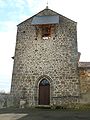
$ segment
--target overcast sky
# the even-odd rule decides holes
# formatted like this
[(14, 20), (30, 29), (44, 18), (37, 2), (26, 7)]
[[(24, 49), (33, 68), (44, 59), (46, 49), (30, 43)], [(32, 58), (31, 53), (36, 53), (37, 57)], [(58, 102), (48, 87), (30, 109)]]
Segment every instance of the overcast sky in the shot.
[[(0, 0), (0, 91), (2, 91), (9, 92), (10, 90), (12, 73), (13, 65), (13, 61), (11, 58), (14, 54), (16, 38), (17, 23), (18, 24), (28, 18), (42, 10), (46, 7), (47, 0)], [(81, 53), (81, 57), (80, 61), (90, 61), (90, 52), (89, 54), (90, 48), (90, 8), (90, 0), (48, 0), (48, 4), (49, 8), (77, 22), (77, 33), (78, 49)]]

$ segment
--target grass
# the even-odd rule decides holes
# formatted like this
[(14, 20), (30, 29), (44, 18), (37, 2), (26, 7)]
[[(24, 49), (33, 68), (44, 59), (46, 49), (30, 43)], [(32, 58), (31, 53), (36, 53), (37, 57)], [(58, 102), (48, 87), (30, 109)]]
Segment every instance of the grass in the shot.
[(12, 107), (8, 108), (4, 108), (0, 109), (0, 114), (5, 113), (29, 113), (31, 111), (35, 111), (39, 110), (37, 111), (41, 110), (54, 111), (58, 110), (63, 111), (90, 111), (90, 104), (84, 104), (79, 103), (75, 104), (71, 104), (67, 105), (67, 104), (62, 106), (58, 106), (48, 107), (42, 107), (44, 106), (38, 107), (38, 106), (34, 108), (22, 108), (24, 109), (20, 108), (14, 108)]
[(56, 106), (56, 109), (71, 110), (74, 111), (72, 110), (78, 111), (76, 110), (81, 111), (90, 111), (90, 104), (83, 104), (79, 103), (73, 104), (74, 103), (70, 104), (66, 104), (62, 106)]

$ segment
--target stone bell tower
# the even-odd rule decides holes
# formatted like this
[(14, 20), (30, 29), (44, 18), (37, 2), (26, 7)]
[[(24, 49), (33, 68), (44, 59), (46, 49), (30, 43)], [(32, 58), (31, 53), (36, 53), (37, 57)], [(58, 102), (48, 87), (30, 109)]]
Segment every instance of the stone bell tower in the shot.
[(11, 94), (12, 94), (18, 98), (17, 100), (23, 99), (27, 101), (28, 106), (47, 105), (62, 105), (68, 103), (74, 102), (78, 102), (79, 94), (79, 87), (78, 66), (78, 61), (77, 40), (77, 23), (53, 11), (47, 7), (47, 8), (41, 11), (35, 15), (24, 21), (17, 26), (17, 33), (16, 44), (14, 60), (14, 64), (12, 77)]

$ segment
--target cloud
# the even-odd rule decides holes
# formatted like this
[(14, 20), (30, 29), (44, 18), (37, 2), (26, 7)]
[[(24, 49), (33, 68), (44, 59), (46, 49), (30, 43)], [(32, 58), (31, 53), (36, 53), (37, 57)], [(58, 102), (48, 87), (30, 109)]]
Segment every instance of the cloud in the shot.
[(0, 46), (0, 56), (1, 54), (0, 63), (0, 73), (4, 73), (9, 74), (7, 73), (11, 71), (8, 70), (8, 68), (12, 69), (10, 68), (12, 65), (10, 67), (10, 64), (12, 60), (11, 58), (14, 54), (15, 47), (16, 37), (16, 32), (15, 31), (11, 32), (12, 31), (8, 32), (4, 32), (0, 33), (0, 43), (1, 41)]
[(11, 81), (12, 73), (13, 65), (13, 61), (11, 57), (14, 55), (15, 46), (16, 38), (16, 31), (11, 31), (7, 32), (0, 32), (0, 57), (1, 55), (0, 60), (0, 90), (4, 90), (3, 89), (6, 91), (9, 91), (10, 89)]
[(19, 1), (13, 0), (14, 1), (10, 0), (7, 0), (4, 2), (0, 0), (0, 9), (1, 7), (0, 13), (0, 17), (1, 15), (0, 20), (0, 57), (1, 55), (0, 60), (0, 90), (4, 90), (3, 89), (6, 91), (9, 91), (10, 89), (12, 73), (13, 65), (13, 60), (11, 58), (14, 54), (16, 39), (16, 34), (17, 26), (15, 26), (27, 18), (28, 15), (24, 13), (26, 12), (25, 8), (26, 10), (26, 4), (25, 6), (26, 1), (22, 0), (17, 0)]
[(30, 11), (32, 14), (33, 15), (44, 9), (46, 6), (47, 0), (27, 0), (29, 7)]
[(0, 21), (4, 21), (8, 20), (12, 21), (11, 20), (15, 21), (19, 21), (21, 16), (26, 15), (24, 16), (28, 15), (29, 11), (27, 1), (25, 0), (5, 0), (5, 2), (1, 2), (0, 7)]
[(3, 21), (5, 22), (1, 21), (0, 22), (0, 31), (3, 32), (10, 31), (14, 30), (12, 31), (16, 30), (17, 26), (16, 27), (17, 23), (18, 22), (12, 21)]
[(11, 81), (10, 77), (6, 75), (7, 76), (3, 75), (0, 74), (0, 93), (2, 91), (6, 92), (10, 92), (11, 82)]
[(8, 6), (11, 8), (17, 8), (15, 7), (20, 8), (22, 7), (26, 4), (26, 0), (17, 0), (19, 1), (13, 0), (0, 0), (0, 7), (2, 8)]
[(0, 8), (2, 8), (6, 6), (6, 2), (4, 0), (0, 0)]

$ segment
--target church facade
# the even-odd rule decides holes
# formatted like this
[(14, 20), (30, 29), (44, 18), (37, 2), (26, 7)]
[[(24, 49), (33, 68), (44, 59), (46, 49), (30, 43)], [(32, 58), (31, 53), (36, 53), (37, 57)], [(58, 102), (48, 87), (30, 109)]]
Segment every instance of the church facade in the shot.
[(41, 11), (35, 15), (19, 24), (17, 27), (16, 47), (15, 49), (14, 62), (12, 78), (11, 91), (18, 103), (21, 99), (27, 101), (28, 106), (49, 105), (60, 105), (68, 103), (76, 103), (80, 101), (81, 92), (80, 79), (80, 69), (82, 72), (82, 66), (79, 70), (78, 63), (78, 59), (77, 38), (77, 23), (53, 11), (47, 7), (47, 8)]

